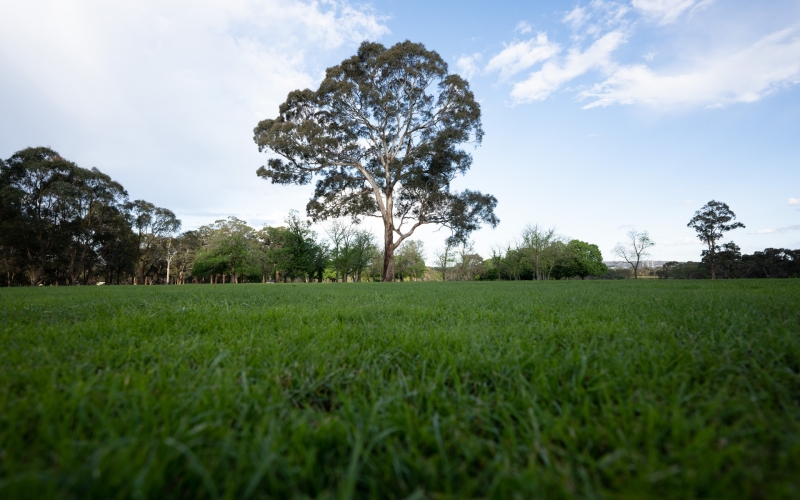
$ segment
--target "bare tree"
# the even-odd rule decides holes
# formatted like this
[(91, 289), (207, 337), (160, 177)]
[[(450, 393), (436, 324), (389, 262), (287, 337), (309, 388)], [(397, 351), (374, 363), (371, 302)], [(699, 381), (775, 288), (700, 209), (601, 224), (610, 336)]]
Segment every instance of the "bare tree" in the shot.
[(632, 267), (634, 274), (634, 278), (638, 279), (638, 270), (642, 256), (643, 257), (650, 254), (646, 250), (656, 244), (651, 240), (647, 231), (638, 232), (635, 230), (631, 230), (627, 233), (628, 239), (627, 243), (618, 243), (613, 250), (615, 254), (624, 260)]
[(444, 249), (438, 249), (434, 251), (435, 261), (439, 268), (442, 274), (442, 280), (447, 281), (447, 275), (448, 265), (452, 262), (453, 258), (452, 252), (454, 245), (452, 241), (449, 238), (445, 240), (445, 245)]

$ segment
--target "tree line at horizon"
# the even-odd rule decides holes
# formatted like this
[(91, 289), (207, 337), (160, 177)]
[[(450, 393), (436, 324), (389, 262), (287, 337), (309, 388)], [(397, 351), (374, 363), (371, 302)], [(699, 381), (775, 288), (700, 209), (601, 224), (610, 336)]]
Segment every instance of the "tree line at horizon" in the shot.
[[(546, 280), (579, 277), (622, 277), (618, 271), (607, 269), (597, 245), (563, 237), (537, 225), (525, 227), (519, 242), (494, 251), (486, 261), (472, 250), (469, 235), (483, 225), (497, 226), (496, 197), (475, 190), (451, 191), (451, 181), (470, 170), (473, 158), (461, 145), (480, 145), (483, 135), (480, 106), (464, 77), (451, 73), (439, 54), (407, 40), (388, 48), (378, 43), (363, 42), (355, 55), (328, 69), (319, 88), (290, 91), (276, 118), (259, 121), (252, 134), (259, 151), (272, 155), (255, 175), (276, 184), (306, 185), (316, 179), (314, 192), (306, 207), (308, 222), (292, 211), (283, 226), (254, 229), (234, 217), (179, 234), (181, 223), (172, 211), (142, 200), (129, 201), (125, 188), (97, 169), (83, 169), (48, 148), (26, 148), (0, 164), (0, 259), (6, 284), (157, 283), (268, 281), (341, 281), (425, 279), (467, 279)], [(660, 277), (762, 277), (799, 276), (797, 251), (775, 248), (744, 257), (734, 242), (719, 244), (725, 232), (744, 226), (726, 204), (713, 200), (697, 211), (689, 223), (706, 246), (700, 263), (666, 265)], [(654, 243), (646, 231), (634, 231), (612, 251), (629, 265), (634, 279), (640, 276), (640, 263)], [(437, 269), (426, 268), (423, 244), (411, 238), (417, 228), (430, 224), (450, 230), (444, 250), (436, 250)], [(364, 217), (375, 217), (383, 221), (382, 250), (374, 235), (357, 228)], [(333, 219), (327, 231), (330, 241), (321, 240), (309, 227)]]
[[(362, 275), (372, 280), (380, 271), (374, 264), (380, 259), (372, 233), (342, 224), (331, 225), (331, 245), (317, 237), (310, 224), (291, 211), (284, 226), (253, 229), (235, 216), (180, 233), (181, 223), (172, 211), (142, 200), (130, 200), (124, 187), (96, 168), (85, 169), (64, 158), (48, 147), (24, 148), (0, 163), (0, 281), (4, 286), (49, 284), (80, 285), (100, 282), (112, 284), (263, 282), (325, 279), (361, 281)], [(424, 262), (420, 256), (421, 242), (413, 242), (397, 254), (399, 279), (424, 275)]]
[[(311, 223), (292, 210), (282, 226), (252, 228), (235, 216), (180, 233), (181, 223), (172, 211), (142, 200), (129, 200), (125, 188), (95, 168), (83, 169), (49, 148), (22, 149), (0, 164), (0, 265), (2, 286), (50, 284), (72, 285), (102, 282), (109, 284), (283, 282), (292, 281), (380, 281), (383, 277), (383, 255), (373, 234), (357, 225), (336, 220), (324, 229), (328, 238), (320, 238), (311, 228)], [(423, 242), (409, 239), (397, 248), (394, 277), (399, 280), (534, 280), (638, 277), (639, 263), (653, 244), (646, 232), (629, 231), (629, 242), (617, 245), (614, 252), (630, 264), (630, 270), (607, 269), (597, 245), (557, 235), (554, 229), (529, 224), (515, 243), (494, 249), (486, 260), (474, 251), (469, 242), (446, 238), (444, 248), (433, 251), (434, 266), (427, 266)], [(649, 272), (660, 278), (709, 279), (713, 263), (717, 275), (722, 278), (787, 277), (800, 275), (800, 250), (771, 249), (744, 256), (733, 241), (719, 246), (715, 241), (703, 254), (701, 262), (670, 263)]]

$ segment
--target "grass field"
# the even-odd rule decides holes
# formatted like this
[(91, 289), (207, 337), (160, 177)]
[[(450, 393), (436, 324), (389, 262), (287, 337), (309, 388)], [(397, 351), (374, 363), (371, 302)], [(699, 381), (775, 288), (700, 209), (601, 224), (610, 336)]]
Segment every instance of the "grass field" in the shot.
[(0, 498), (594, 498), (800, 498), (800, 280), (682, 281), (639, 281), (168, 286), (0, 289)]

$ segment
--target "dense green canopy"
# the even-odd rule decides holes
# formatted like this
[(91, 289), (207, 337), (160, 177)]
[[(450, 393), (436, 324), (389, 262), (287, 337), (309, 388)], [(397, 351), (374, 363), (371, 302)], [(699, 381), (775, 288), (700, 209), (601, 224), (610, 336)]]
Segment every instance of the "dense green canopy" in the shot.
[(279, 184), (307, 184), (317, 176), (316, 189), (306, 208), (313, 220), (347, 216), (357, 219), (364, 216), (381, 217), (384, 224), (384, 280), (393, 280), (394, 250), (422, 224), (434, 224), (449, 227), (455, 238), (462, 241), (483, 222), (494, 226), (499, 222), (493, 211), (497, 201), (493, 196), (474, 191), (450, 192), (450, 183), (458, 175), (462, 175), (471, 167), (472, 157), (460, 147), (467, 142), (479, 144), (483, 136), (480, 119), (480, 108), (467, 82), (458, 75), (448, 73), (447, 65), (439, 55), (421, 45), (406, 41), (387, 48), (377, 43), (363, 42), (356, 55), (329, 69), (318, 90), (298, 90), (291, 92), (280, 108), (278, 118), (262, 120), (253, 132), (260, 151), (270, 151), (279, 155), (257, 170), (259, 176)]

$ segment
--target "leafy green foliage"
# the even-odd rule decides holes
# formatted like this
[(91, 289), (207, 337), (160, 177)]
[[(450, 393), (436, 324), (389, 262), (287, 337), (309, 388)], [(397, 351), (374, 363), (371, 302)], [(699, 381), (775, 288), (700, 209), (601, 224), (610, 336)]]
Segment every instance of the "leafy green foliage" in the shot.
[(572, 240), (567, 244), (566, 255), (554, 271), (557, 277), (580, 277), (582, 280), (589, 276), (601, 276), (609, 270), (603, 262), (602, 254), (597, 245), (588, 243), (578, 240)]
[(526, 226), (522, 233), (521, 240), (515, 247), (508, 247), (504, 254), (495, 249), (491, 258), (483, 262), (483, 269), (479, 279), (484, 280), (543, 280), (579, 277), (583, 279), (589, 276), (600, 277), (607, 273), (608, 269), (603, 262), (602, 254), (596, 245), (574, 239), (569, 241), (565, 238), (556, 234), (555, 228), (545, 229), (537, 224)]
[(716, 264), (718, 259), (717, 255), (720, 250), (718, 243), (725, 233), (737, 228), (745, 228), (744, 224), (735, 220), (736, 216), (726, 203), (712, 200), (695, 213), (695, 214), (686, 226), (696, 230), (698, 238), (708, 246), (702, 253), (710, 266), (711, 280), (716, 278)]
[[(800, 250), (768, 248), (763, 251), (757, 251), (752, 254), (742, 255), (738, 246), (731, 242), (721, 245), (721, 251), (717, 252), (716, 257), (715, 271), (717, 277), (729, 279), (736, 278), (800, 278)], [(678, 279), (703, 279), (710, 278), (710, 272), (711, 262), (707, 253), (700, 263), (692, 262), (683, 263), (675, 262), (667, 262), (658, 271), (659, 278)]]
[[(20, 150), (4, 162), (0, 162), (0, 260), (5, 271), (6, 285), (22, 282), (21, 276), (24, 272), (32, 285), (60, 280), (69, 283), (87, 283), (97, 262), (114, 254), (118, 259), (130, 253), (114, 248), (129, 241), (130, 230), (124, 219), (124, 205), (128, 195), (120, 185), (95, 168), (88, 170), (79, 167), (49, 148), (39, 147)], [(118, 267), (127, 265), (117, 262)], [(113, 264), (106, 263), (107, 268)]]
[(0, 289), (0, 485), (0, 498), (24, 498), (424, 498), (798, 498), (800, 459), (800, 283), (796, 280), (682, 281), (627, 281), (302, 285), (40, 288)]
[(379, 216), (384, 222), (384, 281), (394, 280), (394, 250), (421, 225), (434, 224), (448, 227), (461, 242), (484, 222), (494, 226), (499, 222), (493, 211), (498, 201), (492, 196), (475, 191), (451, 192), (450, 185), (455, 176), (465, 174), (472, 164), (472, 157), (459, 146), (471, 141), (479, 145), (483, 135), (480, 119), (480, 107), (464, 78), (448, 72), (447, 65), (438, 53), (426, 49), (423, 45), (406, 41), (387, 48), (377, 43), (363, 42), (356, 55), (329, 69), (318, 90), (298, 90), (291, 92), (280, 107), (278, 118), (262, 120), (254, 130), (254, 139), (260, 150), (278, 154), (257, 171), (258, 176), (279, 184), (308, 184), (316, 175), (318, 179), (314, 195), (307, 205), (308, 215), (315, 221), (347, 216), (357, 220), (364, 216)]
[(179, 230), (180, 222), (172, 212), (142, 200), (128, 201), (128, 195), (121, 185), (95, 168), (85, 169), (65, 159), (49, 148), (40, 147), (22, 149), (0, 164), (0, 264), (4, 272), (4, 285), (9, 286), (23, 284), (85, 284), (105, 278), (105, 282), (123, 282), (130, 276), (137, 275), (140, 284), (164, 264), (163, 240)]
[(192, 269), (193, 276), (204, 277), (214, 274), (230, 274), (235, 284), (241, 275), (255, 275), (260, 277), (260, 273), (256, 267), (255, 252), (255, 231), (243, 221), (230, 216), (227, 220), (219, 220), (203, 229), (208, 239), (206, 245), (199, 250)]
[(425, 255), (423, 242), (418, 240), (406, 240), (399, 248), (396, 255), (396, 261), (395, 270), (396, 276), (402, 281), (405, 279), (417, 280), (423, 277), (426, 271)]

